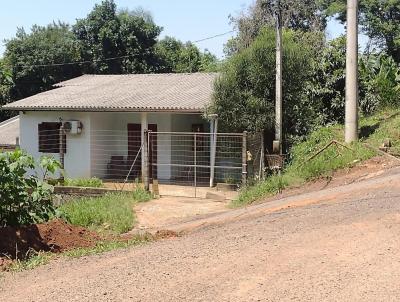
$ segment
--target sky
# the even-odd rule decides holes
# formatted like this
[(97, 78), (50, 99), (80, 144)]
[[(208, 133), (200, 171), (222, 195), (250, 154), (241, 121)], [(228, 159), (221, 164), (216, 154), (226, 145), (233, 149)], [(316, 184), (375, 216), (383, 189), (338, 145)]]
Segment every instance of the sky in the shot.
[[(127, 8), (132, 9), (140, 7), (151, 12), (156, 24), (164, 28), (161, 37), (166, 35), (173, 36), (183, 41), (195, 41), (230, 31), (232, 27), (229, 23), (229, 15), (236, 15), (254, 1), (252, 0), (149, 0), (116, 0), (117, 8)], [(33, 24), (46, 25), (59, 20), (73, 24), (77, 18), (85, 17), (99, 0), (13, 0), (3, 2), (0, 12), (0, 56), (4, 51), (4, 40), (11, 38), (15, 35), (17, 27), (23, 27), (28, 31)], [(233, 34), (229, 34), (224, 36), (197, 43), (200, 49), (207, 49), (221, 58), (223, 57), (223, 46)], [(333, 38), (344, 32), (343, 26), (332, 20), (327, 27), (328, 37)]]

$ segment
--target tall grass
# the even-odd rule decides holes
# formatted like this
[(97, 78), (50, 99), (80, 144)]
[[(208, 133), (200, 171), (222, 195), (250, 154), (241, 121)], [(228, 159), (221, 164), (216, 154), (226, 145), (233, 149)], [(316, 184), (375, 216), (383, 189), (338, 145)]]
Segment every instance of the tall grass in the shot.
[(120, 234), (124, 233), (132, 229), (135, 223), (136, 219), (133, 209), (134, 205), (138, 202), (147, 201), (151, 198), (150, 194), (143, 189), (138, 189), (134, 192), (126, 193), (110, 193), (100, 197), (93, 197), (81, 198), (68, 202), (58, 208), (68, 222), (72, 224), (90, 228), (98, 232)]

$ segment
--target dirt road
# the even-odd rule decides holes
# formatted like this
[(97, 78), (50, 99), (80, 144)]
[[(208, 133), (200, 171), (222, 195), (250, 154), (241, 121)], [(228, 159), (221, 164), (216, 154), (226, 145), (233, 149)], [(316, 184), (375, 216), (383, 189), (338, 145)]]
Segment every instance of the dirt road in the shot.
[(7, 275), (0, 282), (0, 301), (209, 301), (400, 301), (400, 174), (397, 170), (367, 181), (322, 192), (312, 193), (294, 198), (289, 201), (304, 200), (292, 207), (267, 211), (265, 207), (258, 206), (259, 211), (249, 209), (249, 214), (218, 225), (212, 225), (179, 238), (162, 241), (144, 246), (97, 256), (73, 260), (63, 259), (40, 268), (14, 275)]

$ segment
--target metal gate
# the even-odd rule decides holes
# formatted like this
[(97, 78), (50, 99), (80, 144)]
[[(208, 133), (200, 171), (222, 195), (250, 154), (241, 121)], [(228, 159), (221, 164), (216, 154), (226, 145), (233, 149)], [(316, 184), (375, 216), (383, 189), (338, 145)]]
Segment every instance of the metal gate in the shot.
[(203, 197), (210, 189), (220, 182), (232, 186), (238, 186), (246, 181), (247, 165), (247, 160), (246, 149), (247, 137), (246, 133), (219, 133), (215, 134), (211, 133), (189, 132), (156, 132), (148, 131), (146, 148), (143, 152), (148, 169), (144, 174), (149, 180), (150, 187), (157, 190), (156, 185), (161, 195), (165, 195), (199, 197)]

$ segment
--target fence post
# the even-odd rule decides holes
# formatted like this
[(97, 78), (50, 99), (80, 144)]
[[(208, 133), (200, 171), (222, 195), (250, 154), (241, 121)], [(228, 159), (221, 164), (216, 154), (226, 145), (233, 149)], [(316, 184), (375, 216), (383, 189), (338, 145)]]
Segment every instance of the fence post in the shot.
[(197, 135), (198, 134), (194, 133), (194, 179), (195, 195), (195, 199), (197, 196)]
[[(62, 121), (59, 130), (59, 157), (62, 171), (63, 169), (64, 171), (64, 126)], [(60, 175), (60, 179), (61, 181), (64, 180), (64, 176), (62, 172)]]
[(150, 134), (148, 130), (146, 129), (144, 130), (143, 151), (144, 164), (143, 179), (144, 187), (146, 191), (149, 191), (150, 186), (149, 183), (149, 152), (150, 138)]
[(245, 130), (243, 133), (242, 152), (242, 185), (246, 185), (247, 181), (247, 133)]

